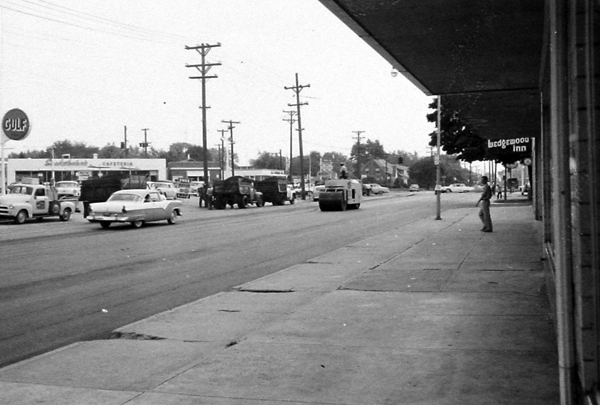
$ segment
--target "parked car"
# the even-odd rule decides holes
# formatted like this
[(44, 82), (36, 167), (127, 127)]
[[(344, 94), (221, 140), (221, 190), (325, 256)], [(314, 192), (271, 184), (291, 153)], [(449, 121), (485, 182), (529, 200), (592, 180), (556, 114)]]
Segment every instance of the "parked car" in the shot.
[(201, 190), (204, 186), (204, 182), (202, 181), (191, 181), (190, 184), (190, 193), (195, 196), (199, 196), (200, 194), (200, 188)]
[(65, 196), (79, 197), (81, 192), (81, 187), (77, 181), (60, 181), (55, 183), (55, 188), (58, 194), (59, 198)]
[(153, 182), (148, 182), (147, 184), (149, 189), (153, 189), (157, 190), (162, 194), (168, 199), (173, 199), (177, 198), (178, 189), (173, 182), (167, 181), (155, 181)]
[(455, 192), (459, 193), (470, 192), (474, 191), (474, 187), (468, 186), (462, 183), (455, 183), (448, 186), (442, 186), (440, 190), (442, 191), (440, 192)]
[(371, 183), (373, 184), (370, 184), (371, 188), (371, 193), (374, 194), (381, 194), (390, 192), (388, 187), (385, 187), (375, 183)]
[(99, 223), (103, 228), (107, 228), (114, 223), (129, 223), (135, 228), (141, 227), (144, 223), (165, 220), (170, 224), (174, 224), (178, 216), (182, 216), (182, 202), (178, 200), (167, 200), (158, 190), (140, 189), (127, 189), (114, 192), (106, 202), (91, 203), (87, 217), (88, 221), (95, 223)]
[(419, 190), (419, 185), (417, 184), (413, 184), (409, 187), (409, 191), (417, 192), (421, 190)]

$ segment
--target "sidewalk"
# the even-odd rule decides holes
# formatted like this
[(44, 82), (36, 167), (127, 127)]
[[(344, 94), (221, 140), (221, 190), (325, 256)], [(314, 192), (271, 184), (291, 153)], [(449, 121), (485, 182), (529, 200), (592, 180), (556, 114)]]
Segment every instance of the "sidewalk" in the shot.
[(235, 291), (221, 293), (118, 329), (113, 339), (79, 343), (0, 369), (0, 404), (20, 405), (27, 404), (229, 405), (372, 404), (504, 404), (559, 404), (556, 346), (540, 260), (541, 242), (530, 205), (492, 202), (494, 233), (482, 233), (476, 207), (442, 212), (442, 220), (420, 220), (243, 285)]

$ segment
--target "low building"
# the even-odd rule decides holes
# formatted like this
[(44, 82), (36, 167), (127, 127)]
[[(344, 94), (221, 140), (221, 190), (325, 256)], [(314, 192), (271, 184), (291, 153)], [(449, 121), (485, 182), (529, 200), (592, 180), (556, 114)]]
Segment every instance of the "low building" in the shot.
[(53, 159), (31, 159), (11, 158), (7, 159), (7, 184), (18, 182), (25, 178), (37, 178), (40, 183), (56, 181), (71, 180), (81, 181), (93, 177), (101, 177), (109, 173), (120, 173), (125, 177), (129, 175), (142, 175), (153, 181), (167, 179), (166, 159), (129, 159), (99, 158), (95, 156), (91, 158), (76, 158), (68, 156)]

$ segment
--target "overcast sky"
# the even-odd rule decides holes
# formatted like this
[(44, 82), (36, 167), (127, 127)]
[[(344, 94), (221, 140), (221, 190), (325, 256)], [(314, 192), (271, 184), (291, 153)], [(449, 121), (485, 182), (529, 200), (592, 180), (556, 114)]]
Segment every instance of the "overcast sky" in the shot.
[[(0, 106), (3, 113), (13, 108), (23, 109), (31, 119), (32, 131), (24, 141), (7, 141), (5, 153), (46, 148), (56, 141), (84, 142), (90, 146), (120, 145), (126, 125), (129, 144), (142, 143), (145, 127), (152, 147), (164, 149), (176, 141), (202, 145), (201, 102), (201, 81), (188, 78), (199, 73), (184, 65), (201, 63), (200, 54), (184, 48), (204, 43), (221, 45), (208, 53), (207, 62), (223, 64), (209, 71), (219, 77), (207, 81), (207, 112), (208, 146), (214, 148), (220, 141), (220, 130), (228, 128), (221, 120), (239, 121), (234, 130), (235, 150), (243, 165), (262, 151), (289, 155), (289, 124), (283, 120), (290, 104), (295, 104), (295, 92), (283, 88), (294, 86), (296, 72), (302, 85), (311, 85), (301, 91), (302, 113), (304, 153), (336, 151), (349, 155), (357, 130), (363, 139), (379, 140), (387, 151), (404, 150), (426, 156), (429, 133), (435, 129), (425, 118), (431, 100), (400, 75), (392, 78), (390, 65), (386, 62), (316, 0), (154, 0), (134, 1), (112, 0), (0, 0)], [(297, 131), (294, 131), (294, 155), (298, 154)]]

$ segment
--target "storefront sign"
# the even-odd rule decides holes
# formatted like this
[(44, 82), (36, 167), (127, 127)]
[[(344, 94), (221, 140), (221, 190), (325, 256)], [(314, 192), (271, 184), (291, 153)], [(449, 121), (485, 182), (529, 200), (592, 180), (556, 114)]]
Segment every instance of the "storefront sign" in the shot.
[(531, 138), (527, 137), (522, 138), (518, 138), (502, 139), (492, 140), (488, 139), (488, 149), (497, 149), (499, 148), (507, 151), (518, 152), (530, 152)]

